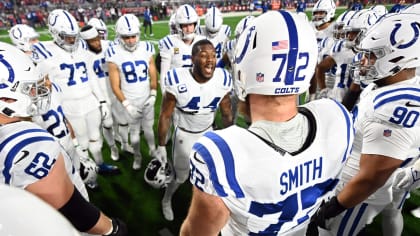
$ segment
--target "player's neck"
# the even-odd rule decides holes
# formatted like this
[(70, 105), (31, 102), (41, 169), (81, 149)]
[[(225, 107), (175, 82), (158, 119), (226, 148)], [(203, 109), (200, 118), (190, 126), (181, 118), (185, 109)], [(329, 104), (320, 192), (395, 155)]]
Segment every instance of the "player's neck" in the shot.
[(259, 95), (250, 94), (249, 102), (252, 122), (255, 122), (260, 120), (264, 120), (278, 122), (284, 122), (289, 120), (296, 116), (298, 112), (296, 104), (296, 95), (275, 96), (271, 96)]
[(411, 68), (409, 69), (405, 69), (394, 75), (390, 77), (380, 80), (375, 81), (375, 83), (379, 86), (377, 87), (381, 87), (393, 84), (407, 80), (411, 79), (415, 77), (416, 70), (415, 68)]

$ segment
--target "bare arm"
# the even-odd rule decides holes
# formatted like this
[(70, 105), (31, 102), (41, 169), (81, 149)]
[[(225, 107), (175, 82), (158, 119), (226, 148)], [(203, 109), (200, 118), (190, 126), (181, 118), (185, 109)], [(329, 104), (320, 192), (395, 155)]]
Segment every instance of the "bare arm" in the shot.
[(158, 124), (158, 145), (161, 146), (165, 146), (166, 144), (166, 138), (168, 131), (170, 127), (171, 121), (170, 122), (171, 117), (176, 105), (176, 99), (174, 95), (168, 92), (165, 92), (163, 96), (162, 105), (160, 111), (159, 119)]
[(398, 159), (393, 158), (381, 155), (371, 154), (362, 154), (360, 161), (360, 169), (357, 175), (352, 178), (346, 185), (342, 191), (337, 196), (338, 200), (344, 207), (349, 208), (353, 207), (360, 203), (366, 199), (379, 188), (384, 185), (387, 180), (396, 169), (401, 165), (402, 161)]
[(205, 236), (217, 236), (223, 227), (227, 222), (229, 218), (230, 213), (223, 201), (219, 197), (208, 194), (201, 191), (195, 187), (193, 187), (193, 193), (192, 200), (187, 217), (183, 223), (181, 227), (180, 234), (182, 236), (192, 236), (196, 235)]
[[(47, 176), (38, 181), (31, 184), (26, 187), (26, 190), (36, 195), (42, 199), (56, 209), (60, 209), (62, 207), (68, 202), (72, 195), (75, 188), (67, 173), (65, 167), (64, 158), (60, 153), (60, 155), (53, 167)], [(111, 219), (100, 212), (100, 216), (98, 220), (94, 226), (86, 232), (93, 234), (104, 234), (108, 232), (112, 227)]]
[(233, 124), (232, 106), (231, 104), (230, 95), (228, 92), (224, 97), (220, 103), (220, 109), (222, 116), (222, 121), (224, 128), (225, 128)]
[(126, 99), (120, 87), (120, 79), (119, 70), (117, 65), (111, 62), (109, 62), (107, 63), (108, 67), (109, 79), (110, 79), (111, 87), (113, 91), (113, 92), (119, 101), (122, 102)]
[(153, 56), (152, 55), (149, 61), (149, 68), (150, 82), (150, 86), (151, 90), (157, 90), (157, 71), (155, 61)]
[(327, 71), (335, 65), (335, 60), (330, 56), (326, 56), (317, 66), (315, 72), (315, 76), (317, 83), (318, 86), (320, 90), (326, 88), (325, 75), (326, 71)]

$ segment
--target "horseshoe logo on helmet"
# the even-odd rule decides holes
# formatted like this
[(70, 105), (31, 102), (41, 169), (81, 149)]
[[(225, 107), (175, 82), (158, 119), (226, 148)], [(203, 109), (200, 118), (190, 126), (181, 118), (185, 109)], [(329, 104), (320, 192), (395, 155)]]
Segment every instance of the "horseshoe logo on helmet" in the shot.
[[(416, 22), (414, 22), (410, 24), (413, 29), (414, 33), (414, 36), (412, 40), (405, 44), (400, 44), (396, 47), (399, 49), (404, 49), (409, 47), (413, 45), (418, 39), (420, 34), (419, 32), (419, 28)], [(390, 36), (391, 45), (393, 46), (397, 44), (399, 42), (396, 42), (395, 37), (397, 32), (401, 27), (401, 23), (397, 23), (391, 33)]]
[[(13, 69), (9, 62), (6, 59), (5, 60), (3, 55), (0, 55), (0, 70), (2, 75), (6, 73), (4, 72), (7, 70), (8, 72), (8, 77), (7, 81), (11, 83), (13, 83), (15, 78), (15, 74)], [(6, 88), (9, 87), (6, 83), (0, 82), (0, 89)], [(7, 69), (5, 70), (3, 68)], [(5, 75), (4, 77), (6, 77)]]
[(245, 55), (249, 45), (250, 45), (250, 39), (253, 31), (255, 31), (255, 26), (253, 26), (249, 28), (249, 31), (246, 37), (245, 45), (244, 46), (239, 56), (235, 58), (235, 63), (238, 64), (243, 60), (243, 58)]

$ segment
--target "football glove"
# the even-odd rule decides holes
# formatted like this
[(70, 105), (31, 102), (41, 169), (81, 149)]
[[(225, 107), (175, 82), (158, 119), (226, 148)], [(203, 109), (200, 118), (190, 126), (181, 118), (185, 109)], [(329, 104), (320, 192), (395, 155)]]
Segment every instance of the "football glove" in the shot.
[(144, 106), (154, 106), (156, 99), (156, 97), (157, 91), (153, 89), (153, 90), (150, 91), (150, 95), (149, 96), (146, 100), (144, 104)]
[(166, 165), (167, 161), (167, 157), (166, 146), (158, 146), (154, 154), (157, 159), (163, 164), (161, 165)]
[(336, 195), (327, 202), (322, 202), (321, 206), (319, 207), (317, 211), (311, 218), (306, 232), (306, 236), (319, 236), (318, 227), (325, 228), (326, 228), (326, 222), (327, 220), (336, 216), (346, 210), (346, 208), (341, 205), (338, 201)]
[(131, 117), (134, 118), (139, 118), (141, 115), (141, 111), (139, 110), (134, 106), (127, 100), (124, 100), (122, 104), (123, 104), (123, 105), (126, 109)]
[(329, 96), (330, 90), (329, 88), (325, 88), (321, 90), (318, 95), (318, 99), (324, 98), (328, 98)]
[(111, 113), (106, 103), (106, 101), (101, 101), (100, 103), (100, 107), (102, 120), (108, 119), (111, 114)]
[(404, 168), (398, 172), (397, 173), (395, 177), (394, 183), (394, 187), (399, 188), (397, 189), (409, 190), (410, 187), (419, 180), (420, 180), (420, 159), (413, 164), (413, 166)]
[(121, 220), (117, 218), (113, 218), (111, 219), (112, 223), (112, 232), (108, 234), (104, 235), (105, 236), (127, 236), (128, 234), (128, 229), (125, 223)]

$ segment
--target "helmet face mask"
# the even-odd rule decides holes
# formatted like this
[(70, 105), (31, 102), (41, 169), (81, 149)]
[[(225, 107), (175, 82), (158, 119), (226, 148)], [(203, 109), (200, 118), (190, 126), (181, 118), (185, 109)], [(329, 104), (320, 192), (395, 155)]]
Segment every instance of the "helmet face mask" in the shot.
[(172, 167), (168, 162), (164, 166), (157, 158), (153, 158), (149, 163), (144, 173), (144, 178), (147, 183), (153, 187), (157, 189), (164, 188), (174, 179), (174, 173)]
[[(138, 19), (135, 15), (131, 14), (125, 14), (118, 19), (115, 26), (116, 36), (121, 45), (128, 51), (132, 52), (136, 50), (139, 41), (140, 27), (140, 23)], [(134, 42), (131, 38), (132, 38), (135, 37), (135, 38)]]
[(79, 41), (79, 29), (78, 24), (74, 17), (68, 12), (64, 10), (60, 9), (56, 9), (51, 12), (48, 17), (48, 25), (49, 31), (52, 36), (55, 43), (66, 51), (71, 52), (75, 51), (77, 49)]
[(98, 167), (95, 162), (91, 159), (89, 158), (84, 157), (80, 158), (80, 167), (79, 172), (80, 170), (80, 175), (82, 179), (85, 184), (95, 184), (97, 180)]
[(320, 26), (325, 23), (330, 21), (334, 18), (335, 14), (336, 8), (335, 2), (332, 0), (318, 0), (314, 6), (312, 12), (312, 21), (315, 26)]
[[(175, 17), (175, 23), (177, 32), (181, 37), (182, 39), (187, 40), (193, 40), (196, 34), (196, 32), (199, 27), (200, 21), (196, 12), (194, 8), (187, 4), (183, 4), (185, 5), (180, 6), (177, 11)], [(182, 29), (186, 27), (181, 27), (184, 25), (191, 25), (189, 24), (194, 24), (194, 28), (192, 32), (186, 32)]]
[(0, 113), (8, 117), (28, 117), (43, 114), (49, 109), (50, 101), (50, 90), (46, 87), (43, 79), (31, 60), (28, 56), (14, 46), (4, 43), (0, 43), (0, 99)]
[(360, 67), (360, 72), (363, 76), (362, 80), (366, 82), (371, 82), (391, 77), (405, 69), (416, 68), (420, 66), (420, 59), (417, 54), (420, 50), (420, 43), (419, 39), (420, 31), (420, 16), (416, 14), (410, 14), (400, 13), (387, 16), (383, 18), (369, 29), (364, 36), (357, 48), (363, 55)]

